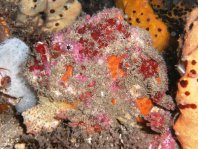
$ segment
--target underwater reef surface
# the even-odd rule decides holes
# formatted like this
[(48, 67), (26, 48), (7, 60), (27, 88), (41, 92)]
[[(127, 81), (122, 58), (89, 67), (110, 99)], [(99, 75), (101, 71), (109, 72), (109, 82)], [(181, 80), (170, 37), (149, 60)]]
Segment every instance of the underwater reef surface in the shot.
[(178, 38), (179, 38), (180, 35), (183, 34), (185, 25), (186, 24), (186, 20), (190, 13), (193, 9), (194, 8), (198, 6), (198, 1), (196, 0), (172, 0), (174, 1), (169, 0), (163, 1), (165, 0), (150, 0), (150, 4), (154, 10), (164, 22), (166, 22), (167, 25), (171, 34), (171, 36)]
[[(1, 0), (0, 11), (1, 16), (0, 21), (1, 41), (14, 36), (18, 37), (27, 43), (34, 52), (31, 56), (25, 73), (36, 90), (39, 100), (39, 104), (23, 113), (24, 119), (27, 129), (18, 121), (18, 117), (11, 118), (12, 125), (6, 125), (7, 118), (6, 118), (7, 110), (12, 105), (5, 104), (0, 101), (1, 124), (2, 128), (12, 128), (17, 127), (16, 131), (12, 134), (8, 134), (12, 139), (4, 144), (9, 146), (9, 144), (17, 143), (15, 147), (22, 146), (26, 148), (94, 148), (130, 148), (131, 146), (139, 148), (156, 148), (160, 146), (167, 148), (175, 148), (175, 142), (171, 134), (172, 116), (176, 111), (170, 97), (165, 95), (168, 99), (168, 104), (164, 102), (164, 95), (161, 102), (154, 99), (161, 99), (161, 94), (156, 95), (153, 99), (152, 89), (156, 93), (156, 85), (152, 75), (149, 78), (139, 77), (144, 75), (137, 69), (145, 58), (150, 58), (158, 63), (151, 62), (143, 67), (141, 71), (149, 69), (151, 63), (153, 68), (160, 67), (156, 74), (155, 70), (150, 72), (145, 71), (145, 75), (154, 74), (154, 77), (158, 76), (158, 71), (163, 72), (160, 76), (165, 82), (160, 90), (164, 87), (166, 88), (166, 94), (170, 94), (174, 99), (176, 90), (176, 81), (179, 75), (175, 68), (179, 60), (180, 54), (177, 41), (178, 37), (183, 37), (185, 19), (192, 8), (198, 6), (196, 1), (179, 0), (173, 1), (151, 0), (149, 2), (153, 9), (163, 20), (167, 24), (171, 36), (171, 40), (167, 48), (163, 52), (163, 62), (154, 59), (153, 54), (147, 54), (145, 46), (152, 47), (150, 43), (151, 39), (146, 32), (136, 29), (132, 26), (133, 30), (123, 32), (123, 26), (127, 30), (131, 28), (121, 21), (127, 16), (114, 15), (106, 17), (106, 14), (97, 21), (96, 19), (89, 24), (82, 23), (93, 19), (89, 15), (81, 17), (73, 26), (58, 33), (51, 35), (41, 30), (41, 28), (34, 25), (29, 21), (21, 25), (17, 24), (16, 18), (18, 13), (18, 0)], [(79, 0), (84, 11), (92, 15), (105, 7), (112, 7), (114, 2), (110, 1), (106, 2)], [(143, 49), (142, 53), (147, 55), (144, 57), (138, 57), (139, 61), (131, 62), (128, 57), (121, 55), (133, 51), (135, 56), (137, 45)], [(131, 49), (122, 53), (120, 49), (124, 49), (129, 46), (129, 37), (125, 36), (128, 32), (133, 33), (137, 30), (137, 34), (133, 35)], [(25, 135), (20, 132), (15, 136), (15, 132), (19, 132), (22, 127), (29, 134)], [(9, 77), (3, 77), (3, 85), (9, 84)], [(79, 33), (76, 31), (83, 26), (85, 26), (85, 33)], [(2, 141), (7, 141), (7, 138), (0, 137), (0, 143), (2, 148)], [(137, 74), (132, 76), (132, 81), (128, 76), (132, 71)], [(30, 107), (21, 104), (22, 111)], [(112, 47), (118, 51), (116, 52), (108, 53)], [(108, 57), (113, 55), (112, 62), (110, 65)], [(111, 19), (115, 19), (111, 25), (106, 19)], [(128, 64), (132, 65), (134, 70), (127, 68)], [(97, 52), (95, 54), (89, 52), (90, 49)], [(7, 94), (0, 94), (1, 97), (7, 97)], [(138, 8), (136, 12), (141, 13), (141, 9)], [(78, 48), (74, 52), (68, 50)], [(108, 90), (114, 86), (116, 90)], [(43, 12), (40, 17), (46, 17)], [(89, 80), (92, 86), (88, 88)], [(141, 41), (136, 45), (137, 39)], [(15, 115), (12, 111), (10, 117)], [(116, 22), (122, 22), (120, 26)], [(136, 38), (141, 35), (145, 37)], [(142, 43), (144, 48), (138, 44)], [(95, 79), (96, 81), (90, 81), (90, 79)], [(127, 98), (133, 97), (130, 101)], [(119, 101), (124, 98), (126, 101)], [(109, 32), (108, 29), (116, 33)], [(157, 55), (157, 59), (162, 57)], [(166, 109), (166, 105), (171, 106)], [(167, 62), (165, 67), (164, 60)], [(82, 69), (79, 65), (83, 64)], [(81, 52), (85, 49), (87, 52)], [(76, 89), (75, 86), (81, 86)], [(115, 96), (119, 98), (110, 98)], [(69, 58), (64, 61), (65, 57)], [(126, 82), (124, 79), (129, 78)], [(123, 94), (127, 95), (126, 99)], [(102, 101), (98, 100), (102, 97)], [(99, 50), (99, 55), (96, 54)], [(101, 67), (98, 66), (100, 62)], [(66, 95), (65, 92), (70, 93)]]

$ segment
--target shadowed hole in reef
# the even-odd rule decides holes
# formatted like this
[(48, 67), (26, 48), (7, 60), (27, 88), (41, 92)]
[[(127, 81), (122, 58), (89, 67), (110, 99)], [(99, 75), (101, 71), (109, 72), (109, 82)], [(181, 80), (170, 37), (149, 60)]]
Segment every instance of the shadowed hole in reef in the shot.
[(79, 1), (82, 5), (82, 7), (83, 11), (87, 13), (92, 15), (93, 14), (105, 8), (110, 8), (115, 6), (115, 4), (114, 0), (79, 0)]
[[(165, 51), (164, 50), (163, 57), (166, 63), (167, 68), (168, 78), (169, 82), (168, 83), (169, 89), (167, 93), (168, 94), (169, 94), (174, 100), (176, 96), (177, 87), (177, 83), (180, 77), (180, 75), (178, 71), (177, 71), (175, 66), (178, 64), (179, 60), (179, 53), (178, 55), (179, 51), (177, 50), (178, 48), (178, 44), (176, 40), (175, 39), (171, 39), (172, 41), (171, 40), (170, 45)], [(176, 103), (175, 99), (174, 101)]]

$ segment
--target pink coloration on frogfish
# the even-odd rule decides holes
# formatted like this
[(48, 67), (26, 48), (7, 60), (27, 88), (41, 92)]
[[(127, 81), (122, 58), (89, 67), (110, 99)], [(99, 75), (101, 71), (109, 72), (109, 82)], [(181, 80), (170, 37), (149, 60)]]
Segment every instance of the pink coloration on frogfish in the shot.
[(95, 119), (97, 123), (105, 128), (108, 128), (110, 126), (111, 122), (109, 116), (105, 113), (100, 113), (96, 115)]
[(161, 149), (175, 149), (176, 142), (175, 141), (170, 131), (171, 130), (168, 130), (162, 135), (161, 140), (162, 140), (161, 143)]
[(75, 78), (82, 82), (84, 82), (88, 79), (85, 75), (81, 74), (78, 74), (74, 77), (77, 77)]

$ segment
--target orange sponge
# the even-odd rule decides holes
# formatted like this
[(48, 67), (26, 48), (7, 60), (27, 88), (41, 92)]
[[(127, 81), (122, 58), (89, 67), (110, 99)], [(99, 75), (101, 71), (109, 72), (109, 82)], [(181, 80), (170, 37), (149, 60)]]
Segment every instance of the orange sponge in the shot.
[(149, 0), (150, 5), (155, 8), (160, 9), (164, 8), (165, 2), (164, 4), (164, 0)]
[[(169, 42), (170, 34), (166, 25), (154, 12), (151, 6), (150, 5), (148, 0), (116, 0), (116, 3), (117, 7), (118, 7), (124, 10), (124, 11), (128, 16), (128, 17), (127, 21), (131, 24), (138, 27), (146, 29), (151, 35), (153, 43), (154, 48), (158, 49), (158, 51), (162, 51), (167, 47)], [(161, 5), (160, 1), (156, 1), (159, 6)]]

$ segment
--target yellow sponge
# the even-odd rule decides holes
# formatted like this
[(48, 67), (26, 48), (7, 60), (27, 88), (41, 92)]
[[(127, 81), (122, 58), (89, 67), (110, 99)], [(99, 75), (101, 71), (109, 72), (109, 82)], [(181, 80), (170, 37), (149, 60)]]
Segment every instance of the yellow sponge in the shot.
[[(138, 27), (146, 29), (151, 35), (153, 43), (154, 48), (158, 49), (158, 51), (162, 51), (167, 47), (169, 42), (170, 34), (168, 31), (168, 27), (166, 25), (154, 12), (150, 5), (148, 0), (116, 0), (116, 3), (117, 7), (123, 9), (124, 11), (128, 16), (128, 17), (127, 21), (131, 24)], [(160, 4), (157, 5), (161, 6), (161, 5), (160, 1), (156, 1)]]

